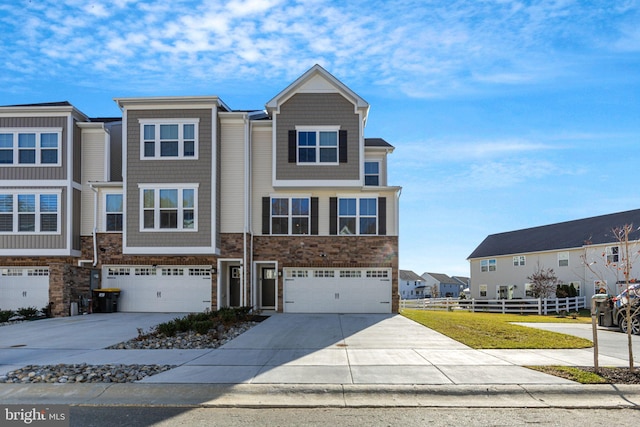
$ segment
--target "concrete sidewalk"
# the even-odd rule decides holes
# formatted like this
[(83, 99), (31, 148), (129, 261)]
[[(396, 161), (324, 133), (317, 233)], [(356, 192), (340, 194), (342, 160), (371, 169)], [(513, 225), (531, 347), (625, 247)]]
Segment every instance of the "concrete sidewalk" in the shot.
[[(0, 384), (0, 402), (35, 402), (81, 404), (116, 404), (230, 406), (513, 406), (604, 407), (635, 406), (639, 404), (640, 386), (586, 386), (522, 367), (529, 365), (589, 366), (593, 364), (593, 349), (565, 350), (475, 350), (399, 315), (296, 315), (282, 314), (274, 315), (234, 340), (217, 349), (197, 350), (106, 350), (102, 348), (136, 336), (138, 330), (174, 318), (177, 314), (141, 314), (115, 313), (25, 323), (2, 327), (0, 331), (0, 374), (30, 364), (170, 364), (178, 367), (133, 384)], [(619, 356), (626, 351), (624, 345), (622, 353), (615, 351), (599, 357), (601, 366), (628, 366), (627, 361)], [(623, 334), (613, 333), (611, 340), (627, 339)], [(25, 346), (12, 347), (18, 341)]]

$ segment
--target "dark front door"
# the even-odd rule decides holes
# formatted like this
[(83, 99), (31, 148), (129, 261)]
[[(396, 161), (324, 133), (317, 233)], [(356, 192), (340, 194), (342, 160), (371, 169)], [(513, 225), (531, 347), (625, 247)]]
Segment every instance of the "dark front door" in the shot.
[(275, 308), (276, 302), (276, 270), (273, 268), (268, 268), (264, 267), (266, 268), (262, 268), (262, 272), (261, 276), (262, 282), (261, 287), (261, 294), (262, 298), (261, 305), (262, 308)]
[(229, 269), (229, 290), (230, 298), (229, 305), (232, 307), (239, 307), (241, 304), (241, 294), (240, 271), (240, 267), (236, 266), (231, 266)]

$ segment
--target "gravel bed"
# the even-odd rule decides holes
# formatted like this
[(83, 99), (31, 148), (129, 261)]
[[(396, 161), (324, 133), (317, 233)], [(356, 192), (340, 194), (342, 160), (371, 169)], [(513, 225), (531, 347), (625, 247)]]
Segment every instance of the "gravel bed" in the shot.
[[(139, 381), (146, 377), (167, 371), (177, 365), (127, 365), (119, 364), (93, 365), (84, 363), (82, 364), (31, 365), (9, 372), (5, 375), (0, 374), (0, 383), (16, 383), (20, 384), (35, 383), (126, 383)], [(259, 323), (254, 321), (249, 321), (227, 326), (220, 325), (206, 334), (200, 334), (193, 332), (178, 333), (172, 337), (167, 337), (152, 330), (146, 334), (139, 330), (139, 336), (131, 340), (114, 345), (107, 348), (120, 350), (133, 349), (215, 349), (238, 336)]]
[(5, 375), (0, 375), (0, 383), (17, 383), (21, 384), (30, 383), (123, 383), (139, 381), (146, 377), (169, 370), (176, 365), (124, 365), (120, 364), (94, 365), (84, 364), (34, 365), (29, 365), (17, 370), (9, 372)]

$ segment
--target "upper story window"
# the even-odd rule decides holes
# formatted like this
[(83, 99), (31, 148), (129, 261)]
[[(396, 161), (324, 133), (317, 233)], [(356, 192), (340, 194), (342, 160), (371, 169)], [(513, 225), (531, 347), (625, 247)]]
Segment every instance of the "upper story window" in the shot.
[(378, 233), (377, 226), (378, 223), (377, 218), (378, 214), (377, 209), (377, 198), (341, 198), (338, 201), (338, 233), (342, 235), (374, 235)]
[(496, 271), (496, 259), (484, 259), (486, 260), (481, 260), (481, 271), (484, 272), (492, 271)]
[(320, 127), (297, 127), (297, 145), (296, 149), (297, 155), (297, 163), (302, 164), (338, 164), (339, 160), (339, 128), (331, 126), (322, 126)]
[(60, 192), (52, 193), (7, 193), (0, 194), (0, 233), (5, 234), (58, 234), (60, 231)]
[(615, 263), (619, 262), (619, 248), (620, 247), (616, 246), (605, 247), (606, 261), (608, 263)]
[(198, 119), (179, 119), (157, 120), (148, 120), (144, 119), (139, 121), (141, 125), (141, 159), (198, 159)]
[(558, 255), (558, 266), (561, 267), (565, 267), (569, 266), (569, 252), (559, 252)]
[(310, 234), (310, 198), (271, 198), (271, 234), (279, 234), (283, 235), (294, 234)]
[(525, 266), (526, 257), (524, 256), (514, 256), (513, 259), (513, 265), (516, 266)]
[(25, 128), (17, 129), (0, 129), (0, 165), (5, 166), (61, 166), (61, 157), (60, 146), (62, 129), (58, 128), (35, 129)]
[(140, 227), (141, 231), (197, 231), (197, 184), (177, 185), (166, 184), (160, 185), (144, 185), (139, 185), (141, 198)]
[(380, 162), (376, 161), (365, 161), (365, 186), (380, 186)]
[(123, 194), (105, 194), (105, 227), (106, 231), (123, 231)]

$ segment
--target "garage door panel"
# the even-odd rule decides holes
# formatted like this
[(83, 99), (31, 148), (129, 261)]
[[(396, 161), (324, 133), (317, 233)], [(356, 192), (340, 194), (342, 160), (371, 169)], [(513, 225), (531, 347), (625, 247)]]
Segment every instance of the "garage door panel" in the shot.
[(129, 312), (201, 312), (211, 308), (211, 282), (210, 267), (195, 267), (173, 266), (154, 268), (150, 266), (124, 267), (106, 266), (103, 273), (103, 287), (118, 288), (122, 290), (118, 303), (118, 311)]
[(22, 308), (33, 307), (41, 309), (49, 305), (49, 271), (47, 267), (32, 267), (28, 268), (18, 267), (0, 267), (0, 310), (16, 310)]
[(295, 313), (391, 313), (391, 269), (371, 269), (285, 269), (285, 311)]

